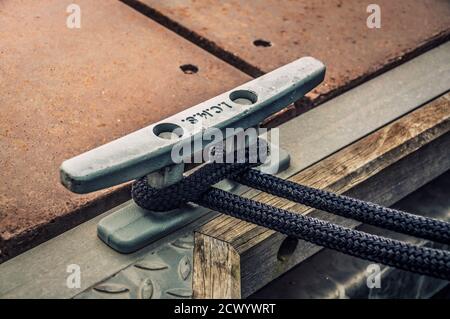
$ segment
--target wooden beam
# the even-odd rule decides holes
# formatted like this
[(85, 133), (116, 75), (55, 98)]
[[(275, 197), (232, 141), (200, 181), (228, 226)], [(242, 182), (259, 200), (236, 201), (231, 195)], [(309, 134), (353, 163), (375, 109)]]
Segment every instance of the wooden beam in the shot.
[(196, 290), (193, 297), (197, 299), (204, 298), (224, 298), (235, 299), (241, 297), (240, 290), (240, 269), (239, 256), (235, 250), (226, 243), (209, 236), (205, 236), (200, 233), (195, 233), (195, 238), (194, 255), (198, 257), (194, 259), (194, 267), (203, 271), (198, 271), (193, 274), (193, 281), (201, 285), (205, 285), (200, 289)]
[[(297, 174), (288, 179), (294, 182), (339, 193), (349, 194), (362, 199), (377, 202), (384, 205), (390, 205), (450, 168), (450, 158), (447, 153), (450, 148), (450, 95), (448, 94), (408, 114)], [(234, 298), (247, 296), (321, 249), (317, 246), (303, 241), (293, 242), (280, 233), (224, 215), (220, 215), (197, 230), (195, 236), (193, 290), (195, 298)], [(322, 212), (263, 193), (258, 193), (253, 199), (302, 214), (311, 214), (350, 227), (355, 227), (361, 223)]]

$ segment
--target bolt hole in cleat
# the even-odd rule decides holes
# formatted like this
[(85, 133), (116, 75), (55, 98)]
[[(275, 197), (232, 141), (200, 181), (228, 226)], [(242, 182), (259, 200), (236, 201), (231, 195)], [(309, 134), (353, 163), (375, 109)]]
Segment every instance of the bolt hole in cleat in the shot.
[[(203, 135), (211, 129), (222, 140), (227, 140), (253, 127), (258, 132), (259, 125), (263, 120), (298, 100), (323, 81), (325, 74), (325, 66), (319, 61), (311, 57), (304, 57), (238, 87), (199, 104), (175, 115), (63, 162), (60, 169), (61, 182), (68, 189), (75, 193), (84, 194), (107, 188), (145, 176), (152, 187), (163, 188), (180, 181), (189, 163), (212, 145)], [(117, 210), (100, 221), (97, 228), (99, 238), (112, 248), (122, 253), (131, 253), (159, 239), (165, 235), (191, 222), (207, 212), (207, 210), (187, 205), (169, 212), (155, 212), (142, 209), (131, 200), (128, 204)], [(289, 154), (284, 150), (278, 149), (276, 143), (269, 143), (270, 154), (260, 169), (272, 174), (280, 172), (289, 166)], [(226, 180), (215, 186), (229, 191), (236, 187), (233, 182)]]

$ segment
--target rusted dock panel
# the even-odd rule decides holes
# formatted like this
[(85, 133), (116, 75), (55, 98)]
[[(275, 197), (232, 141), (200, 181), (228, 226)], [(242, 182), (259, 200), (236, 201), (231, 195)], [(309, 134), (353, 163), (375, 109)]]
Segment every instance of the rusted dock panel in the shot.
[[(69, 29), (66, 23), (68, 16), (66, 9), (73, 1), (60, 0), (20, 1), (0, 1), (0, 149), (0, 226), (0, 260), (10, 257), (115, 205), (130, 195), (123, 193), (100, 192), (86, 196), (73, 195), (59, 183), (59, 166), (63, 160), (178, 112), (246, 81), (249, 77), (120, 2), (115, 0), (92, 1), (88, 0), (76, 1), (81, 9), (81, 29)], [(199, 71), (194, 74), (185, 74), (179, 67), (186, 64), (195, 65)]]
[(374, 1), (364, 0), (297, 0), (289, 1), (267, 0), (262, 1), (162, 0), (123, 0), (193, 41), (243, 69), (254, 76), (270, 71), (302, 56), (309, 55), (321, 60), (328, 67), (325, 83), (308, 96), (314, 99), (318, 97), (328, 98), (356, 85), (404, 59), (417, 54), (429, 47), (448, 39), (450, 32), (450, 2), (438, 0), (400, 0), (396, 1), (384, 0), (376, 1), (380, 8), (381, 28), (368, 28), (367, 20), (373, 11), (367, 12), (368, 6)]

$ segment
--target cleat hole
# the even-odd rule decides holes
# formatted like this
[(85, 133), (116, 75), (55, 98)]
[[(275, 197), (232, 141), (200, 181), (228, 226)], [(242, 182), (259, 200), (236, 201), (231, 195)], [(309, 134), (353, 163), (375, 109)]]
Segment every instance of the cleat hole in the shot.
[(248, 90), (236, 90), (238, 91), (233, 91), (230, 95), (230, 99), (235, 103), (243, 105), (251, 105), (257, 102), (257, 97), (256, 93), (253, 92)]
[(168, 140), (180, 138), (184, 133), (183, 129), (179, 126), (175, 124), (171, 123), (161, 123), (157, 125), (153, 128), (153, 132), (157, 137)]

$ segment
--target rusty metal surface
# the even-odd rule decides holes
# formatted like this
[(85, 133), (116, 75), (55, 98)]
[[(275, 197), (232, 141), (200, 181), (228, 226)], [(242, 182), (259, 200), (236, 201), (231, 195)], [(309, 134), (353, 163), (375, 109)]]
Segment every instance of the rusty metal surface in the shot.
[[(66, 0), (6, 0), (0, 2), (0, 236), (0, 260), (8, 258), (97, 214), (128, 197), (123, 190), (111, 195), (111, 191), (82, 196), (72, 194), (59, 184), (59, 164), (66, 159), (196, 104), (246, 81), (249, 77), (130, 8), (116, 0), (77, 0), (81, 8), (81, 29), (66, 28), (66, 7), (74, 1)], [(198, 66), (198, 73), (186, 75), (179, 67), (185, 64)]]
[[(334, 91), (341, 91), (360, 82), (417, 49), (434, 41), (441, 41), (450, 35), (450, 0), (381, 0), (377, 1), (365, 0), (272, 0), (250, 1), (231, 0), (227, 1), (203, 0), (122, 0), (128, 3), (141, 3), (147, 6), (147, 14), (193, 41), (240, 66), (250, 74), (269, 71), (305, 55), (310, 55), (324, 62), (327, 67), (327, 76), (324, 84), (308, 96), (311, 98), (324, 97)], [(381, 6), (381, 29), (368, 29), (366, 22), (370, 14), (365, 11), (372, 2)], [(259, 40), (259, 46), (255, 46), (254, 42)]]

